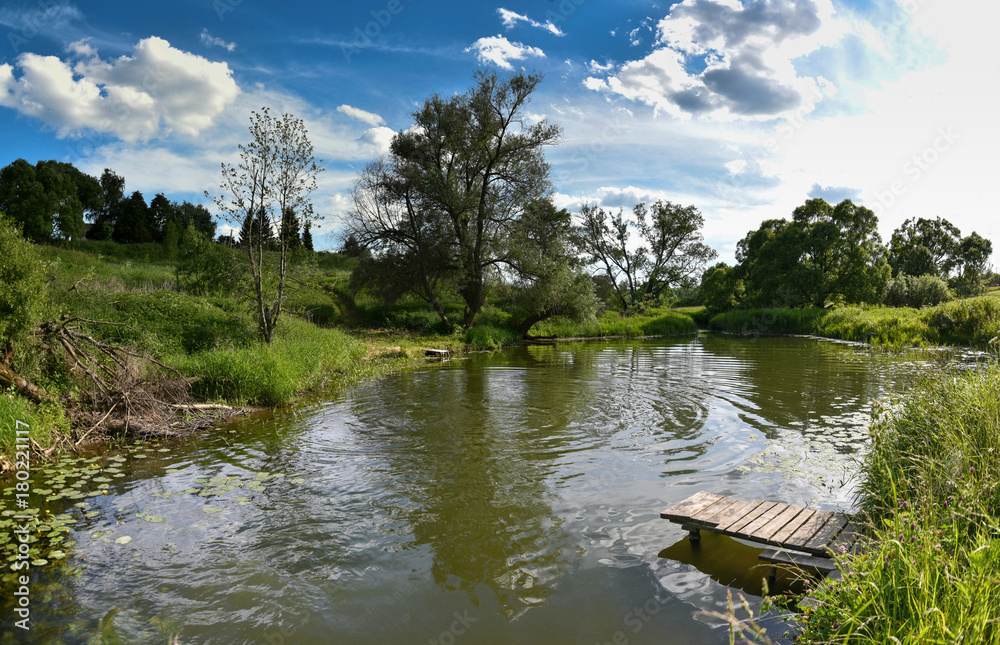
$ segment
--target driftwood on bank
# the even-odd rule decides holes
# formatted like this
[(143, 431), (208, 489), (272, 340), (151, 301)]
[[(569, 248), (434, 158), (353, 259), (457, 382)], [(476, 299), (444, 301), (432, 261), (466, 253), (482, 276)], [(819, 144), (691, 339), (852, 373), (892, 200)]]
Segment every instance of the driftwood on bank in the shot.
[(20, 395), (36, 403), (40, 403), (51, 398), (42, 390), (22, 377), (5, 364), (0, 361), (0, 385), (4, 388), (12, 388)]
[(70, 371), (91, 384), (84, 395), (71, 398), (65, 395), (60, 399), (48, 394), (0, 360), (0, 387), (14, 389), (17, 394), (36, 403), (59, 401), (65, 406), (76, 430), (74, 437), (60, 437), (46, 454), (60, 446), (75, 448), (87, 441), (122, 435), (149, 437), (177, 436), (210, 426), (222, 417), (245, 412), (229, 406), (194, 402), (190, 394), (191, 385), (197, 380), (186, 378), (177, 370), (131, 348), (107, 342), (89, 330), (118, 327), (135, 329), (129, 324), (93, 320), (63, 315), (60, 320), (43, 323), (34, 333), (43, 339), (42, 348), (64, 359)]

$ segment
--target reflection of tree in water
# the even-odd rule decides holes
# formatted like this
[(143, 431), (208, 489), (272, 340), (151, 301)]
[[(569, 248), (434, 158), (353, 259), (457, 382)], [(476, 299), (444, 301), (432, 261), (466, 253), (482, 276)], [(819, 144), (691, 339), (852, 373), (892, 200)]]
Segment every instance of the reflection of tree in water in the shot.
[(432, 572), (436, 583), (448, 589), (466, 590), (477, 605), (476, 588), (484, 584), (494, 590), (504, 613), (510, 617), (550, 596), (560, 574), (567, 567), (571, 540), (560, 531), (562, 521), (552, 512), (547, 484), (554, 437), (547, 437), (546, 426), (561, 422), (559, 409), (544, 413), (544, 388), (531, 387), (529, 372), (512, 367), (485, 369), (474, 359), (452, 367), (394, 382), (394, 398), (366, 419), (364, 410), (358, 418), (370, 427), (381, 426), (382, 441), (390, 429), (397, 438), (388, 456), (392, 469), (399, 474), (415, 507), (404, 511), (416, 543), (434, 549)]
[[(745, 337), (709, 336), (703, 339), (704, 351), (714, 356), (716, 396), (735, 407), (742, 422), (760, 431), (769, 439), (776, 439), (780, 429), (797, 428), (803, 429), (832, 418), (842, 418), (847, 411), (853, 410), (885, 395), (887, 386), (893, 390), (891, 374), (881, 373), (873, 363), (873, 357), (853, 346), (804, 338), (782, 337), (749, 338)], [(901, 375), (900, 361), (886, 361), (886, 369)], [(862, 415), (856, 419), (858, 425), (864, 425)]]

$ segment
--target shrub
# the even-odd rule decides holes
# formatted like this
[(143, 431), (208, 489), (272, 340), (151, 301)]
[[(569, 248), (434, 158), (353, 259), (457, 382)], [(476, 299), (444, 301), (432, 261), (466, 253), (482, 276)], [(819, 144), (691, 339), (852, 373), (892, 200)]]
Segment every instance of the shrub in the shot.
[(520, 340), (520, 335), (515, 331), (505, 327), (499, 327), (488, 324), (477, 324), (467, 331), (466, 336), (466, 342), (472, 349), (479, 350), (491, 350), (514, 344)]
[(9, 349), (23, 338), (26, 333), (38, 323), (44, 313), (47, 301), (47, 288), (44, 266), (31, 243), (22, 237), (18, 228), (7, 216), (0, 212), (0, 348)]
[(941, 278), (931, 275), (914, 276), (901, 274), (888, 282), (884, 300), (885, 304), (892, 307), (909, 307), (918, 308), (937, 305), (952, 299), (947, 283)]
[(240, 292), (245, 284), (242, 278), (243, 265), (238, 261), (233, 250), (223, 245), (214, 243), (206, 236), (191, 225), (185, 232), (179, 248), (179, 255), (176, 272), (178, 285), (186, 292), (198, 295), (214, 294), (229, 295)]

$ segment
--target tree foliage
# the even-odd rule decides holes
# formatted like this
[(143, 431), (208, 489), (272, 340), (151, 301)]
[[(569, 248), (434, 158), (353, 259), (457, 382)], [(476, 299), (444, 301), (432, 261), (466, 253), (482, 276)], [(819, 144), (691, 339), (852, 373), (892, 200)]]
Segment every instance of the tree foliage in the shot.
[(0, 351), (5, 353), (37, 324), (43, 314), (47, 300), (47, 283), (43, 264), (29, 241), (22, 237), (19, 224), (0, 210)]
[(51, 160), (38, 162), (34, 167), (23, 159), (18, 159), (0, 170), (0, 206), (11, 219), (22, 226), (24, 235), (28, 238), (39, 242), (54, 239), (77, 239), (83, 236), (83, 212), (97, 210), (101, 207), (102, 196), (97, 179), (83, 173), (70, 164)]
[[(321, 170), (314, 155), (314, 150), (303, 121), (287, 114), (274, 118), (266, 107), (259, 112), (253, 112), (250, 119), (250, 143), (239, 145), (240, 159), (237, 164), (222, 163), (221, 194), (213, 200), (223, 217), (236, 226), (249, 222), (246, 243), (242, 245), (254, 300), (259, 331), (266, 342), (271, 342), (282, 310), (289, 267), (290, 249), (286, 239), (279, 237), (273, 259), (268, 256), (264, 232), (277, 226), (283, 213), (290, 209), (308, 223), (314, 216), (309, 196), (316, 188), (316, 177)], [(258, 218), (260, 226), (253, 226), (253, 218)]]
[[(577, 239), (588, 264), (597, 266), (608, 278), (621, 306), (626, 310), (640, 308), (657, 299), (670, 287), (692, 287), (705, 264), (717, 256), (716, 252), (703, 243), (704, 218), (695, 206), (682, 206), (660, 200), (648, 208), (641, 202), (632, 209), (632, 218), (625, 217), (623, 210), (609, 216), (603, 209), (585, 204), (581, 210), (582, 223), (577, 232)], [(637, 247), (631, 243), (632, 230), (638, 231), (640, 242)]]
[(562, 316), (579, 320), (595, 316), (600, 304), (595, 294), (594, 285), (587, 274), (583, 273), (573, 235), (573, 226), (570, 213), (564, 209), (557, 210), (550, 199), (540, 199), (528, 205), (508, 239), (511, 273), (508, 284), (515, 317), (513, 327), (521, 337), (527, 336), (533, 324), (554, 316)]
[(432, 96), (414, 115), (414, 125), (393, 137), (390, 155), (369, 165), (361, 174), (354, 189), (354, 207), (348, 217), (349, 232), (373, 253), (371, 264), (387, 268), (377, 274), (392, 281), (391, 288), (402, 288), (431, 303), (448, 329), (452, 326), (440, 304), (440, 287), (452, 283), (465, 304), (463, 323), (470, 328), (486, 300), (489, 276), (512, 264), (511, 247), (506, 243), (528, 205), (545, 195), (549, 188), (548, 169), (541, 150), (557, 141), (560, 129), (544, 122), (531, 123), (525, 120), (525, 108), (542, 77), (523, 73), (502, 77), (495, 73), (477, 72), (474, 86), (466, 94), (449, 97)]
[(821, 307), (836, 303), (876, 303), (881, 301), (890, 270), (877, 228), (877, 216), (870, 210), (845, 199), (835, 207), (820, 199), (812, 199), (794, 210), (792, 220), (768, 220), (738, 243), (736, 256), (739, 263), (737, 278), (744, 282), (747, 305), (758, 307), (783, 306), (812, 306)]
[(893, 233), (889, 247), (889, 262), (894, 275), (904, 274), (913, 276), (930, 275), (947, 279), (955, 268), (962, 234), (954, 225), (944, 218), (939, 217), (933, 220), (922, 218), (908, 219)]

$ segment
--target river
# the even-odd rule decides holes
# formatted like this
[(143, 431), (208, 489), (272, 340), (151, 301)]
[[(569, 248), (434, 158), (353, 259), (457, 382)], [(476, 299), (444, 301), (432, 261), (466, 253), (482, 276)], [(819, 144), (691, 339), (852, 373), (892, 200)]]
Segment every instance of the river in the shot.
[[(766, 499), (831, 509), (850, 509), (854, 474), (873, 404), (904, 387), (923, 366), (914, 357), (882, 353), (856, 345), (803, 338), (700, 337), (530, 346), (421, 367), (330, 397), (232, 423), (184, 441), (139, 446), (108, 459), (103, 455), (69, 460), (36, 475), (33, 486), (56, 498), (46, 507), (71, 519), (64, 558), (33, 569), (31, 633), (14, 630), (6, 617), (0, 632), (21, 642), (89, 643), (97, 633), (108, 643), (691, 643), (728, 643), (727, 630), (704, 612), (725, 610), (727, 592), (742, 594), (755, 606), (760, 600), (759, 548), (711, 535), (695, 550), (679, 526), (658, 518), (661, 510), (701, 489), (744, 499)], [(775, 612), (763, 619), (770, 636), (779, 639), (794, 626)], [(0, 603), (5, 617), (13, 615), (8, 593)], [(78, 475), (90, 482), (69, 488)]]

